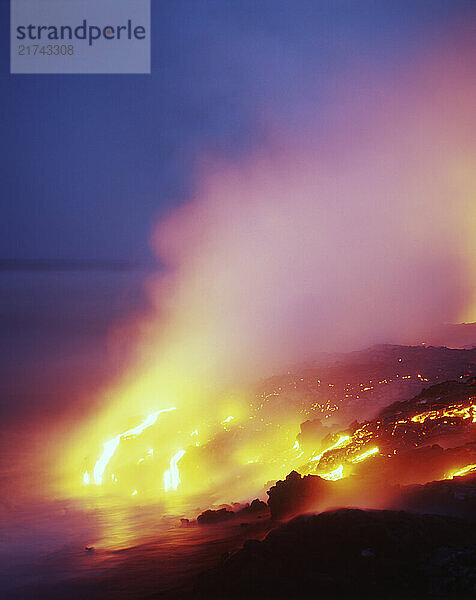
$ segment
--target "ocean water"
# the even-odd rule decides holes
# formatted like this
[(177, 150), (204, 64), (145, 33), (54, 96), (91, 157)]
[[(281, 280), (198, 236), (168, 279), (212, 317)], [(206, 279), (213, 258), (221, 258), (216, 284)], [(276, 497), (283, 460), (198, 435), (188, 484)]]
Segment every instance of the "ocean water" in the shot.
[(159, 506), (135, 507), (105, 506), (87, 507), (67, 502), (54, 502), (4, 509), (0, 514), (0, 587), (2, 599), (34, 600), (44, 598), (73, 600), (77, 598), (106, 599), (142, 598), (157, 593), (162, 594), (184, 589), (196, 574), (218, 563), (223, 553), (237, 550), (247, 538), (263, 537), (269, 528), (267, 519), (250, 521), (244, 528), (239, 520), (211, 526), (181, 526), (179, 514), (161, 514)]
[[(47, 453), (43, 456), (46, 432), (56, 423), (55, 434), (68, 432), (68, 424), (83, 417), (101, 391), (121, 374), (129, 348), (110, 344), (109, 330), (124, 317), (142, 311), (146, 303), (142, 291), (144, 273), (96, 272), (11, 272), (4, 274), (6, 284), (0, 295), (0, 596), (1, 600), (78, 599), (83, 600), (137, 598), (183, 587), (193, 574), (217, 563), (222, 553), (239, 547), (245, 539), (263, 534), (267, 526), (262, 520), (244, 528), (236, 522), (210, 527), (180, 527), (180, 516), (194, 518), (200, 511), (197, 506), (123, 506), (110, 503), (37, 500), (38, 494), (45, 494), (42, 472), (48, 473)], [(209, 508), (205, 500), (200, 506)]]

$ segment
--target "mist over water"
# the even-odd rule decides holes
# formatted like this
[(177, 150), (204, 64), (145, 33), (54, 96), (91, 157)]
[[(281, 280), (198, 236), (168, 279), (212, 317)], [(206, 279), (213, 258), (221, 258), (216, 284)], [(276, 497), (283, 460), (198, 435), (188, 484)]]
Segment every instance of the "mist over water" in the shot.
[(180, 528), (178, 519), (179, 513), (165, 515), (160, 505), (128, 507), (107, 502), (90, 503), (62, 501), (22, 507), (7, 516), (0, 512), (0, 530), (2, 541), (0, 545), (0, 586), (3, 598), (27, 600), (72, 598), (139, 597), (180, 588), (195, 574), (205, 567), (215, 565), (224, 551), (239, 547), (251, 532), (256, 535), (264, 535), (266, 524), (256, 523), (251, 530), (233, 526), (216, 526), (211, 530), (207, 528)]

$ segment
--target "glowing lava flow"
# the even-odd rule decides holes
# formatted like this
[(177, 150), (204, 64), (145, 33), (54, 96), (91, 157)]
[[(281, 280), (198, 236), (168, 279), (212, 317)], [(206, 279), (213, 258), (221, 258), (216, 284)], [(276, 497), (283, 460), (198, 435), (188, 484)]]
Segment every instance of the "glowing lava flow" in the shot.
[(327, 480), (335, 481), (343, 478), (343, 466), (341, 463), (341, 465), (332, 471), (324, 474), (319, 474), (319, 478), (320, 477)]
[(340, 436), (337, 442), (331, 446), (327, 448), (321, 453), (319, 455), (313, 456), (310, 458), (310, 462), (319, 461), (323, 456), (323, 455), (332, 450), (343, 446), (346, 442), (350, 441), (351, 437), (348, 435), (344, 435), (346, 436)]
[[(471, 396), (466, 401), (445, 406), (435, 406), (423, 412), (404, 417), (402, 409), (392, 418), (385, 415), (373, 421), (367, 421), (349, 435), (341, 434), (335, 443), (318, 454), (313, 453), (306, 464), (297, 470), (304, 474), (311, 472), (327, 479), (339, 479), (345, 476), (335, 466), (342, 464), (346, 470), (345, 477), (351, 473), (354, 469), (347, 469), (346, 465), (361, 463), (365, 460), (380, 453), (381, 443), (384, 448), (384, 454), (397, 451), (398, 446), (405, 442), (412, 446), (420, 446), (427, 445), (431, 436), (438, 435), (439, 425), (444, 425), (447, 432), (450, 427), (454, 430), (459, 427), (466, 423), (476, 423), (476, 409), (475, 396)], [(448, 479), (471, 472), (476, 471), (476, 465), (470, 465), (455, 473), (448, 475)], [(397, 442), (392, 442), (395, 437), (400, 438)], [(361, 452), (364, 445), (368, 450)], [(324, 471), (325, 475), (321, 475), (320, 471)], [(377, 441), (379, 445), (374, 446)]]
[(356, 463), (358, 463), (373, 455), (378, 453), (379, 452), (379, 448), (378, 447), (374, 447), (352, 459), (351, 462)]
[(472, 404), (466, 407), (455, 405), (440, 409), (430, 410), (412, 417), (411, 421), (421, 423), (425, 422), (427, 420), (435, 420), (444, 417), (452, 418), (457, 417), (464, 419), (471, 418), (473, 422), (476, 422), (476, 404)]
[[(332, 481), (336, 481), (344, 477), (343, 470), (343, 464), (340, 464), (337, 468), (329, 472), (323, 474), (319, 473), (318, 474), (321, 478)], [(380, 451), (378, 447), (374, 447), (354, 458), (349, 462), (356, 463), (362, 462), (371, 456), (376, 454)], [(342, 436), (338, 441), (332, 448), (333, 449), (341, 446), (350, 439), (350, 436)], [(329, 450), (328, 448), (323, 454)]]
[(170, 463), (170, 467), (164, 474), (164, 483), (165, 491), (172, 489), (176, 490), (180, 482), (180, 477), (178, 467), (178, 463), (183, 456), (187, 452), (184, 450), (179, 450), (171, 459)]
[(476, 464), (471, 464), (457, 471), (451, 475), (448, 476), (447, 479), (453, 479), (454, 477), (463, 476), (474, 471), (476, 471)]
[[(121, 439), (125, 439), (134, 438), (138, 436), (147, 428), (153, 425), (161, 413), (168, 412), (175, 410), (175, 407), (158, 410), (151, 414), (140, 424), (138, 426), (118, 435), (104, 444), (104, 449), (101, 456), (94, 466), (93, 475), (93, 482), (97, 485), (101, 485), (104, 472), (110, 460), (114, 454), (119, 444)], [(83, 478), (84, 483), (89, 484), (90, 482), (89, 473), (86, 471)]]
[[(125, 458), (125, 474), (123, 480), (127, 495), (137, 495), (145, 499), (150, 490), (154, 489), (154, 498), (158, 486), (163, 494), (179, 490), (181, 496), (203, 490), (209, 483), (203, 475), (209, 467), (213, 467), (213, 441), (216, 430), (231, 451), (229, 457), (239, 459), (239, 469), (244, 465), (250, 475), (244, 485), (257, 486), (277, 469), (289, 472), (294, 469), (303, 475), (311, 473), (332, 482), (366, 472), (364, 461), (379, 456), (386, 461), (402, 449), (424, 446), (442, 430), (447, 435), (452, 432), (468, 434), (476, 420), (476, 398), (473, 391), (460, 403), (454, 400), (444, 407), (439, 397), (423, 410), (419, 405), (416, 411), (413, 401), (406, 404), (398, 403), (396, 411), (382, 412), (376, 419), (350, 425), (348, 429), (334, 432), (313, 448), (308, 446), (312, 441), (305, 436), (296, 440), (296, 425), (291, 423), (284, 436), (279, 424), (257, 440), (249, 443), (255, 431), (257, 435), (265, 418), (258, 419), (256, 413), (249, 416), (250, 420), (239, 426), (240, 417), (230, 415), (223, 419), (218, 419), (212, 423), (190, 421), (175, 433), (186, 437), (180, 441), (175, 439), (165, 452), (159, 473), (155, 473), (155, 466), (163, 458), (145, 463), (157, 452), (152, 448), (153, 430), (146, 434), (137, 442), (120, 446), (122, 441), (139, 436), (156, 422), (161, 413), (176, 410), (175, 407), (159, 410), (151, 414), (135, 427), (122, 432), (104, 443), (103, 451), (95, 465), (87, 463), (87, 470), (82, 469), (82, 481), (85, 486), (118, 481), (116, 467), (128, 449), (139, 455)], [(179, 463), (192, 446), (197, 462), (197, 475)], [(446, 471), (448, 479), (476, 471), (476, 465), (470, 465), (456, 472)], [(127, 467), (141, 465), (133, 475), (139, 479), (132, 480)], [(146, 449), (137, 450), (143, 440)], [(182, 499), (176, 495), (172, 495), (174, 502)], [(121, 490), (121, 485), (114, 487), (115, 493)], [(249, 422), (250, 434), (244, 432)], [(75, 486), (79, 480), (75, 470)], [(224, 493), (237, 493), (228, 489)], [(230, 458), (229, 469), (233, 466)]]

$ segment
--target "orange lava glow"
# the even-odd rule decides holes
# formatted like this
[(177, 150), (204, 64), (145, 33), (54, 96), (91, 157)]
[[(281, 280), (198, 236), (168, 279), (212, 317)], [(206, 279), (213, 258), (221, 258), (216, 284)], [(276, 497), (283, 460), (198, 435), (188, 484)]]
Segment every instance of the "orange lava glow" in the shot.
[[(455, 418), (455, 417), (465, 419), (471, 418), (473, 422), (476, 422), (476, 404), (471, 404), (464, 407), (460, 406), (451, 406), (436, 410), (432, 410), (421, 413), (411, 418), (413, 422), (423, 423), (427, 420), (432, 420), (439, 419), (444, 417)], [(475, 399), (471, 398), (470, 401)]]
[(472, 464), (464, 467), (456, 471), (450, 475), (445, 478), (449, 479), (453, 479), (455, 477), (463, 476), (468, 474), (471, 473), (476, 472), (476, 464)]
[(351, 458), (351, 462), (356, 463), (362, 462), (364, 460), (373, 455), (378, 453), (379, 452), (379, 448), (378, 447), (374, 447), (357, 456), (352, 459)]
[(321, 478), (332, 481), (335, 481), (343, 478), (343, 465), (338, 465), (340, 466), (335, 469), (327, 473), (323, 473), (319, 475)]
[[(401, 438), (411, 438), (412, 448), (425, 444), (433, 425), (441, 420), (468, 425), (476, 422), (476, 401), (434, 409), (386, 422), (363, 422), (355, 430), (338, 421), (338, 404), (352, 406), (352, 398), (371, 397), (379, 386), (388, 386), (392, 380), (362, 381), (357, 392), (349, 390), (336, 402), (323, 392), (321, 405), (304, 404), (292, 414), (279, 389), (257, 397), (249, 390), (258, 379), (281, 373), (321, 351), (332, 352), (369, 346), (384, 338), (391, 344), (414, 339), (420, 331), (473, 312), (476, 299), (476, 266), (475, 205), (470, 200), (476, 188), (469, 160), (475, 151), (468, 135), (468, 122), (474, 110), (475, 89), (468, 65), (456, 54), (431, 52), (411, 62), (420, 65), (397, 81), (373, 82), (367, 97), (351, 101), (337, 89), (329, 90), (329, 106), (348, 108), (345, 115), (335, 115), (331, 144), (321, 140), (321, 128), (309, 118), (296, 138), (287, 131), (276, 131), (268, 146), (257, 148), (239, 162), (199, 160), (193, 197), (157, 225), (150, 242), (163, 267), (145, 282), (149, 311), (124, 326), (132, 354), (121, 375), (91, 402), (90, 412), (68, 432), (51, 452), (52, 478), (60, 495), (93, 498), (110, 495), (128, 502), (188, 502), (195, 506), (249, 499), (265, 492), (263, 486), (295, 470), (303, 474), (314, 473), (332, 481), (351, 476), (395, 451)], [(317, 413), (332, 424), (312, 448), (295, 442), (302, 422)], [(428, 377), (402, 365), (393, 379), (421, 385)]]

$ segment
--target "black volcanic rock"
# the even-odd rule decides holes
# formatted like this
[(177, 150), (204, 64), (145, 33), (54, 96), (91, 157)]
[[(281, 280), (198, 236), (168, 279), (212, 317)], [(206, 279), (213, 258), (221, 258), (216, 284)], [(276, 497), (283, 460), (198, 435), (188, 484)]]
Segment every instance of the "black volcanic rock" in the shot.
[(235, 513), (226, 509), (226, 508), (215, 510), (207, 510), (200, 514), (197, 518), (197, 523), (201, 525), (209, 524), (213, 524), (225, 521), (231, 518), (235, 517)]
[(254, 499), (251, 503), (240, 510), (237, 514), (259, 514), (264, 513), (268, 511), (268, 505), (264, 502), (258, 499)]
[(284, 481), (278, 481), (267, 493), (269, 497), (268, 504), (272, 518), (280, 520), (288, 518), (307, 511), (319, 499), (326, 495), (329, 489), (329, 483), (325, 480), (317, 476), (311, 475), (302, 477), (297, 471), (292, 471)]
[[(236, 511), (229, 511), (226, 507), (216, 510), (209, 509), (200, 514), (197, 518), (197, 523), (201, 525), (220, 523), (234, 518), (247, 517), (253, 518), (257, 517), (259, 519), (261, 516), (269, 511), (268, 505), (264, 502), (258, 499), (255, 499), (250, 503)], [(233, 503), (235, 507), (243, 506), (237, 503)]]
[(462, 517), (472, 520), (476, 520), (476, 474), (472, 473), (462, 477), (456, 477), (452, 479), (427, 483), (423, 485), (415, 485), (402, 488), (399, 496), (395, 500), (395, 505), (406, 510)]
[(476, 397), (476, 378), (472, 377), (464, 381), (447, 381), (433, 385), (422, 390), (420, 394), (410, 399), (393, 403), (381, 411), (379, 417), (383, 419), (431, 409), (437, 409), (467, 401), (470, 397)]
[(217, 569), (201, 576), (193, 592), (193, 599), (258, 599), (365, 598), (464, 598), (474, 596), (476, 590), (476, 524), (462, 519), (389, 511), (366, 511), (351, 509), (341, 509), (316, 515), (301, 516), (273, 530), (263, 541), (249, 540), (240, 551), (224, 560)]

